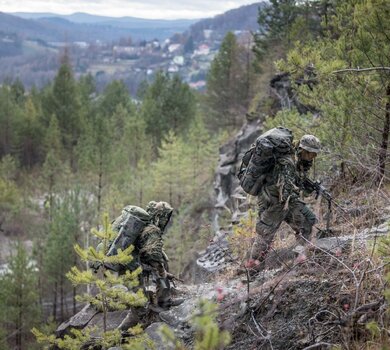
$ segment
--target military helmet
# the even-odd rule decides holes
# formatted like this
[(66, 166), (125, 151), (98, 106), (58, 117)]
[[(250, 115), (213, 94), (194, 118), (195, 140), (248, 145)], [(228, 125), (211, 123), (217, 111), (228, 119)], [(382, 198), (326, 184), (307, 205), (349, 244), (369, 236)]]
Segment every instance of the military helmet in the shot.
[(318, 153), (321, 151), (321, 145), (319, 139), (313, 135), (304, 135), (300, 140), (298, 147), (303, 149), (309, 152)]
[(173, 212), (173, 208), (171, 207), (169, 203), (162, 201), (158, 202), (154, 201), (150, 201), (147, 205), (146, 210), (152, 218), (152, 222), (157, 226), (158, 226), (163, 232), (166, 227), (168, 223)]

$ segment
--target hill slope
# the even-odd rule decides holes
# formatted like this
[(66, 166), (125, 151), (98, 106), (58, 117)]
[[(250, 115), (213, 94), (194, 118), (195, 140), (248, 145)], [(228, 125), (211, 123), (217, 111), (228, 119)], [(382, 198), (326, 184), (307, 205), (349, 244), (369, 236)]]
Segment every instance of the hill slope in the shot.
[(20, 17), (10, 14), (0, 13), (0, 32), (15, 34), (23, 38), (34, 39), (38, 39), (46, 41), (81, 41), (92, 42), (98, 40), (107, 42), (130, 36), (135, 39), (143, 39), (148, 40), (156, 38), (161, 39), (165, 39), (171, 36), (177, 32), (181, 32), (187, 29), (196, 20), (151, 20), (128, 17), (119, 18), (119, 19), (108, 17), (79, 14), (64, 16), (49, 14), (34, 15), (32, 19), (28, 17), (29, 14), (21, 13)]

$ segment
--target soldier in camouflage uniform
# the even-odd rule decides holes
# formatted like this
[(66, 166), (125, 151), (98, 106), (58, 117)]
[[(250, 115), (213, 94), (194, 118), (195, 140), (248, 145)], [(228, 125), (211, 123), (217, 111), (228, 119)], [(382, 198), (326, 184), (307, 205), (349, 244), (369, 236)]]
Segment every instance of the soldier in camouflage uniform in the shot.
[(166, 202), (158, 202), (152, 201), (147, 204), (146, 210), (152, 218), (153, 224), (147, 226), (143, 231), (139, 240), (140, 251), (139, 249), (141, 264), (149, 266), (152, 268), (152, 276), (155, 280), (156, 286), (156, 294), (158, 305), (164, 307), (175, 306), (180, 304), (185, 300), (179, 299), (172, 300), (171, 295), (171, 289), (169, 279), (173, 276), (167, 271), (168, 267), (168, 258), (163, 249), (163, 241), (162, 236), (168, 225), (173, 211), (172, 207)]
[(274, 168), (266, 178), (266, 182), (261, 191), (258, 197), (258, 218), (256, 226), (256, 231), (258, 235), (252, 250), (251, 257), (263, 262), (277, 231), (283, 221), (289, 224), (296, 234), (298, 242), (303, 245), (306, 242), (302, 237), (309, 240), (313, 225), (317, 222), (314, 214), (300, 198), (300, 192), (305, 190), (302, 185), (302, 179), (306, 176), (312, 165), (314, 159), (320, 151), (320, 141), (314, 135), (305, 135), (301, 138), (295, 153), (283, 156), (277, 159)]
[[(132, 254), (134, 259), (127, 266), (121, 266), (116, 268), (120, 274), (125, 273), (126, 269), (135, 270), (138, 266), (142, 265), (144, 272), (149, 272), (153, 277), (156, 287), (156, 297), (158, 305), (164, 307), (179, 305), (183, 301), (180, 299), (173, 300), (171, 297), (171, 291), (169, 279), (173, 276), (167, 272), (167, 265), (168, 259), (163, 249), (163, 234), (169, 222), (173, 209), (167, 202), (158, 202), (152, 201), (148, 203), (145, 214), (145, 221), (147, 215), (151, 222), (148, 223), (132, 244), (135, 248)], [(119, 232), (120, 227), (126, 220), (126, 206), (121, 216), (116, 219), (113, 224), (113, 229)], [(142, 214), (142, 209), (138, 208), (138, 215)], [(124, 249), (128, 248), (129, 244), (122, 247)]]

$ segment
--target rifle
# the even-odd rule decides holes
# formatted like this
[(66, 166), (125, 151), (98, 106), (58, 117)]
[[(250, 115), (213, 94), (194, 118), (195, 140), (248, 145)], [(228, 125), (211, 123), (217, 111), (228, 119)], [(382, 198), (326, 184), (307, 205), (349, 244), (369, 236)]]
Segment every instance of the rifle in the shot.
[(328, 203), (328, 212), (326, 226), (326, 232), (330, 232), (330, 221), (332, 214), (332, 202), (336, 208), (337, 208), (345, 214), (347, 213), (345, 209), (343, 208), (333, 199), (331, 194), (327, 191), (325, 187), (322, 186), (320, 181), (313, 181), (307, 177), (305, 176), (303, 180), (303, 187), (308, 190), (311, 191), (315, 191), (316, 193), (316, 200), (321, 194), (321, 197), (325, 199)]

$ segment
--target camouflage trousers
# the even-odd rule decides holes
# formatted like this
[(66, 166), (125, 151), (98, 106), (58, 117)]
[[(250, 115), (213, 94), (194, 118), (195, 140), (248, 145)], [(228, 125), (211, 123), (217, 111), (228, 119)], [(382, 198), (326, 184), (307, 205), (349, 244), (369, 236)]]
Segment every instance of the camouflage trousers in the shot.
[(168, 302), (171, 298), (171, 292), (170, 283), (166, 275), (166, 271), (163, 265), (159, 262), (154, 262), (154, 261), (149, 263), (153, 268), (155, 273), (154, 274), (154, 278), (156, 285), (156, 294), (157, 302), (158, 304), (162, 304)]
[(279, 202), (267, 205), (260, 201), (258, 205), (258, 217), (256, 227), (257, 236), (252, 248), (251, 257), (262, 260), (264, 259), (269, 250), (275, 235), (282, 222), (285, 221), (296, 233), (298, 243), (304, 245), (306, 242), (302, 237), (309, 240), (313, 225), (317, 222), (314, 214), (302, 200), (294, 200), (289, 203), (287, 208), (285, 208), (285, 204)]

